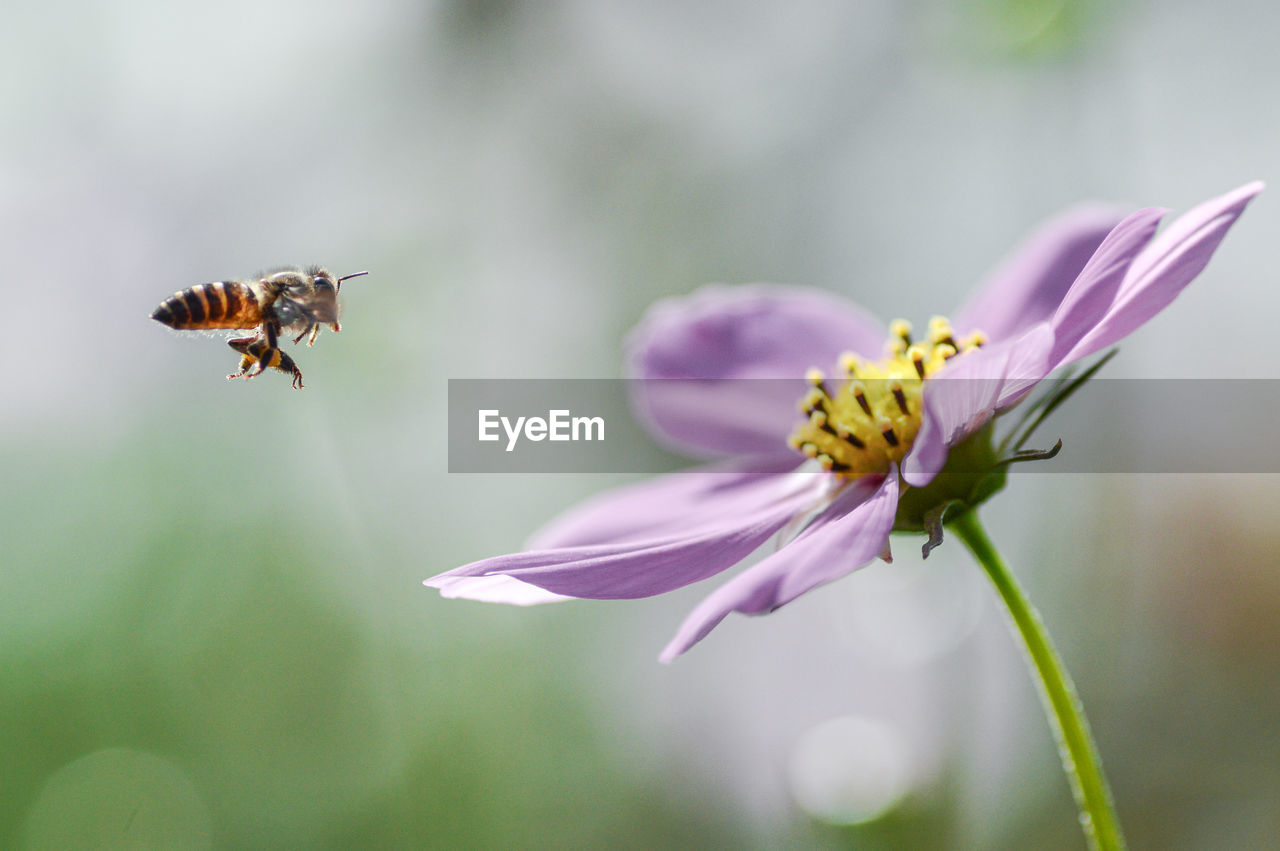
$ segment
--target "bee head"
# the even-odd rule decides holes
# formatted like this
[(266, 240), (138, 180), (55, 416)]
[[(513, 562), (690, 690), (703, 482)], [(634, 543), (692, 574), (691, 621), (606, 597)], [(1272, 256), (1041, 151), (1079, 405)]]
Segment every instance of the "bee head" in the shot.
[(320, 268), (307, 269), (306, 275), (310, 278), (304, 286), (321, 297), (332, 294), (336, 295), (338, 288), (338, 279), (326, 269)]
[(301, 292), (310, 291), (319, 293), (330, 292), (336, 293), (340, 291), (341, 283), (347, 279), (368, 275), (367, 270), (338, 277), (323, 267), (313, 266), (303, 270), (289, 270), (294, 281), (286, 282), (286, 287), (296, 294)]
[(338, 293), (342, 281), (352, 277), (357, 277), (369, 273), (361, 272), (339, 278), (322, 267), (314, 266), (306, 269), (292, 268), (279, 271), (271, 277), (279, 288), (280, 296), (273, 306), (274, 315), (283, 328), (312, 328), (318, 323), (328, 325), (335, 331), (339, 330), (338, 319), (339, 314)]

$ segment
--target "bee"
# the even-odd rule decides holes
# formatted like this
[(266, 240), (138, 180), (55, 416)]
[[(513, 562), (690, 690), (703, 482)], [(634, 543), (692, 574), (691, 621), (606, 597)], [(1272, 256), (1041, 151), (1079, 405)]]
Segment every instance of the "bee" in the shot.
[(178, 292), (160, 304), (151, 315), (153, 319), (176, 330), (253, 330), (253, 335), (230, 339), (227, 344), (242, 356), (239, 372), (228, 375), (226, 379), (253, 378), (270, 367), (291, 374), (294, 389), (303, 388), (301, 372), (292, 358), (277, 346), (280, 336), (296, 334), (292, 341), (296, 344), (306, 337), (308, 347), (313, 344), (322, 327), (328, 325), (335, 333), (340, 331), (338, 295), (342, 281), (369, 274), (363, 271), (338, 278), (324, 268), (315, 266), (304, 269), (293, 267), (272, 271), (255, 280), (236, 280), (199, 284)]

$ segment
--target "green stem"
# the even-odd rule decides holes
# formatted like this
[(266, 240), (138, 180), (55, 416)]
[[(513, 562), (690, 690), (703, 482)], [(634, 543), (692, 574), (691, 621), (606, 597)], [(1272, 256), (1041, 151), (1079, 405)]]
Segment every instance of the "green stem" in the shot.
[(1106, 851), (1126, 848), (1096, 745), (1092, 738), (1083, 709), (1063, 662), (1054, 648), (1042, 620), (989, 538), (974, 509), (969, 509), (948, 523), (981, 565), (996, 588), (1023, 642), (1040, 688), (1041, 695), (1080, 814), (1080, 820), (1091, 848)]

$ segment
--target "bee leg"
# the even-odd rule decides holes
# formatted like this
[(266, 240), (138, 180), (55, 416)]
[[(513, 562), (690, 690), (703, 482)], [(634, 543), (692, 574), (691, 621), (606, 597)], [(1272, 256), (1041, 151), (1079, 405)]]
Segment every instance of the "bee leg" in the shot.
[(292, 387), (295, 389), (303, 389), (302, 374), (300, 370), (290, 356), (278, 348), (273, 351), (273, 357), (270, 365), (279, 370), (292, 374)]
[(312, 322), (292, 341), (296, 344), (300, 342), (304, 337), (309, 335), (307, 346), (312, 347), (322, 327), (317, 322)]
[(254, 358), (246, 355), (241, 358), (240, 368), (238, 373), (229, 374), (227, 377), (228, 380), (233, 380), (237, 378), (250, 378), (258, 373), (249, 374), (249, 370), (256, 362)]
[[(292, 375), (294, 389), (303, 389), (302, 375), (295, 362), (276, 345), (278, 328), (269, 324), (256, 336), (232, 339), (227, 342), (232, 349), (242, 354), (240, 372), (228, 376), (228, 380), (240, 377), (248, 379), (260, 375), (268, 368), (274, 368)], [(256, 363), (258, 369), (249, 372)]]
[(292, 358), (277, 347), (277, 338), (281, 329), (277, 322), (268, 322), (263, 327), (266, 351), (260, 357), (263, 369), (270, 366), (292, 375), (292, 385), (294, 389), (303, 389), (302, 375)]
[[(301, 371), (290, 356), (277, 347), (269, 347), (266, 340), (258, 337), (228, 341), (230, 346), (243, 354), (240, 373), (227, 377), (230, 379), (238, 377), (253, 378), (271, 367), (292, 375), (294, 388), (299, 390), (303, 387)], [(249, 370), (256, 363), (257, 369), (251, 372)]]
[(259, 332), (259, 337), (265, 341), (265, 346), (268, 350), (277, 348), (278, 336), (282, 328), (277, 321), (268, 321), (263, 324)]
[[(247, 379), (255, 376), (265, 369), (257, 352), (262, 342), (261, 336), (253, 336), (254, 337), (237, 338), (227, 341), (230, 347), (242, 355), (239, 372), (228, 375), (226, 379), (231, 380), (242, 377)], [(250, 375), (249, 370), (254, 364), (259, 364), (259, 369)]]

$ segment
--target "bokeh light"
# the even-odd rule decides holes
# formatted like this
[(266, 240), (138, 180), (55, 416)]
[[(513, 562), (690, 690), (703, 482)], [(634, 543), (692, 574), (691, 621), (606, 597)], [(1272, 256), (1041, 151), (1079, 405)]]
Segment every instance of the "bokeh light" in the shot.
[(900, 732), (890, 724), (865, 717), (845, 716), (827, 721), (806, 732), (796, 744), (790, 759), (790, 777), (793, 794), (804, 811), (825, 822), (836, 825), (852, 825), (876, 819), (894, 807), (909, 790), (911, 781), (907, 746)]

